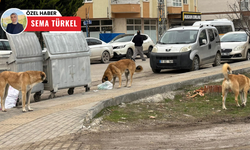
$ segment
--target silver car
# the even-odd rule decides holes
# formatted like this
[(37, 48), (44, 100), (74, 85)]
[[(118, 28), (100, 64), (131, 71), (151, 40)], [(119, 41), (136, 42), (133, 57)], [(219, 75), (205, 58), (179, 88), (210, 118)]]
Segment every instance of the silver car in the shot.
[(198, 27), (190, 26), (186, 26), (170, 29), (166, 31), (160, 40), (154, 47), (150, 56), (150, 65), (154, 73), (159, 73), (163, 69), (181, 69), (198, 70), (200, 66), (209, 63), (213, 63), (214, 67), (220, 65), (221, 57), (221, 51), (220, 40), (218, 32), (216, 28), (211, 26), (204, 26), (202, 25)]
[(250, 60), (250, 42), (249, 38), (246, 33), (247, 32), (242, 31), (239, 31), (235, 32), (230, 32), (226, 34), (221, 37), (221, 42), (222, 54), (221, 59), (224, 60)]

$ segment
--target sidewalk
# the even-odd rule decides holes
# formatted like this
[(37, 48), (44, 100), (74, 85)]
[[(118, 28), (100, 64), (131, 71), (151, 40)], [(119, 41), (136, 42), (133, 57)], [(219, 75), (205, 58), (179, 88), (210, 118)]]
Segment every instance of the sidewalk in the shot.
[[(123, 87), (119, 89), (116, 88), (112, 90), (94, 92), (92, 87), (90, 92), (51, 99), (31, 104), (31, 108), (35, 111), (23, 113), (21, 107), (17, 108), (8, 109), (7, 112), (0, 112), (0, 149), (10, 149), (16, 147), (19, 149), (34, 149), (31, 144), (41, 142), (39, 145), (45, 149), (49, 149), (52, 147), (46, 147), (46, 143), (43, 147), (44, 140), (54, 139), (58, 139), (59, 146), (55, 145), (55, 149), (60, 147), (60, 138), (55, 138), (57, 137), (76, 133), (82, 129), (84, 119), (90, 119), (104, 107), (112, 105), (116, 105), (122, 102), (127, 102), (147, 96), (160, 93), (166, 92), (170, 90), (174, 90), (184, 85), (192, 85), (202, 81), (205, 81), (222, 78), (221, 66), (218, 67), (210, 68), (197, 71), (184, 73), (168, 78), (157, 78), (140, 83), (134, 82), (131, 88)], [(238, 70), (238, 73), (249, 72), (250, 70), (250, 62), (247, 61), (231, 64), (233, 71)]]

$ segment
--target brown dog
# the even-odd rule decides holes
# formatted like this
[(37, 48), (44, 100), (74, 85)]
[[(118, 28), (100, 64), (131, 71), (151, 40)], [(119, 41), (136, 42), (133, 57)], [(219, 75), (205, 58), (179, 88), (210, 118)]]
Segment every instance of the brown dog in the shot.
[(104, 73), (102, 80), (102, 82), (109, 81), (111, 81), (113, 78), (113, 85), (115, 85), (115, 81), (117, 76), (119, 79), (119, 89), (121, 86), (122, 80), (121, 78), (123, 73), (125, 72), (126, 80), (127, 78), (125, 87), (127, 86), (128, 82), (128, 75), (130, 74), (130, 87), (132, 84), (133, 76), (134, 72), (140, 72), (144, 69), (140, 65), (136, 67), (135, 62), (133, 60), (129, 59), (122, 59), (122, 60), (115, 62), (109, 64), (105, 72)]
[(26, 99), (27, 97), (28, 103), (28, 110), (31, 111), (33, 110), (30, 107), (30, 97), (32, 88), (37, 84), (45, 81), (46, 75), (44, 72), (40, 71), (33, 71), (19, 72), (5, 71), (0, 74), (0, 88), (1, 106), (3, 112), (5, 112), (6, 111), (5, 106), (5, 100), (8, 94), (9, 85), (10, 85), (14, 88), (22, 92), (22, 111), (24, 112), (26, 111), (25, 106)]
[(232, 73), (232, 70), (229, 64), (225, 63), (222, 68), (222, 71), (225, 78), (222, 84), (222, 97), (223, 95), (222, 102), (222, 109), (227, 109), (225, 105), (225, 103), (228, 91), (230, 89), (232, 90), (235, 96), (235, 98), (236, 106), (240, 106), (238, 102), (238, 96), (240, 93), (241, 102), (242, 100), (242, 105), (243, 107), (246, 106), (247, 98), (247, 94), (249, 89), (250, 83), (250, 79), (244, 75), (240, 75), (228, 74), (228, 72)]

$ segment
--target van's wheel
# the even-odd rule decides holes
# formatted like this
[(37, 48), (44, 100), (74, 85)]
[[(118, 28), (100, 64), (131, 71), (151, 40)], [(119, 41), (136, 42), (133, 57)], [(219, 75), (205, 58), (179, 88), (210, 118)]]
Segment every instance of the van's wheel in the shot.
[(35, 102), (39, 102), (41, 99), (41, 90), (40, 92), (36, 92), (33, 96)]
[(102, 54), (101, 58), (101, 62), (104, 63), (108, 63), (110, 59), (110, 55), (108, 51), (104, 51)]
[(74, 88), (69, 88), (68, 91), (69, 96), (70, 95), (74, 94)]
[(152, 51), (153, 47), (149, 47), (147, 55), (147, 58), (150, 58), (150, 54)]
[(221, 64), (221, 57), (220, 53), (217, 53), (213, 64), (213, 67), (218, 66)]
[(131, 59), (133, 55), (133, 50), (132, 49), (128, 49), (126, 54), (126, 58), (129, 59)]
[(190, 70), (193, 71), (199, 70), (199, 66), (200, 66), (198, 57), (196, 56), (195, 56), (192, 62), (192, 65)]
[(156, 69), (152, 68), (152, 71), (155, 73), (160, 73), (161, 69)]
[(248, 60), (249, 62), (250, 58), (250, 51), (249, 49), (246, 55), (246, 60)]

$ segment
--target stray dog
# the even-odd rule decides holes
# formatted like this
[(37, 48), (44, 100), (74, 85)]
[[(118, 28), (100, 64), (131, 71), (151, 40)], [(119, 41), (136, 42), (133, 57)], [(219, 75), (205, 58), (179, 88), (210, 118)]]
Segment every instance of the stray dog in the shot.
[(241, 75), (228, 74), (228, 72), (232, 73), (232, 70), (229, 64), (225, 63), (222, 68), (222, 72), (224, 76), (224, 80), (222, 84), (222, 97), (223, 95), (222, 102), (222, 109), (227, 109), (225, 105), (225, 103), (228, 91), (230, 89), (232, 90), (235, 96), (235, 98), (236, 106), (240, 107), (239, 103), (238, 102), (238, 96), (240, 93), (240, 98), (242, 102), (242, 104), (241, 104), (243, 107), (246, 106), (247, 98), (247, 94), (249, 89), (250, 83), (250, 79), (244, 75), (239, 74)]
[(42, 82), (45, 83), (47, 82), (45, 73), (41, 71), (33, 71), (19, 72), (5, 71), (0, 74), (0, 91), (1, 103), (1, 107), (3, 112), (6, 112), (5, 105), (5, 100), (8, 94), (9, 85), (10, 85), (14, 88), (22, 92), (22, 111), (24, 112), (26, 111), (25, 107), (25, 103), (27, 99), (28, 101), (28, 110), (31, 111), (33, 110), (30, 107), (30, 97), (32, 89), (35, 85)]
[(130, 59), (123, 59), (116, 62), (110, 63), (107, 68), (103, 75), (102, 82), (109, 81), (111, 81), (113, 78), (113, 85), (115, 85), (115, 81), (117, 76), (119, 79), (119, 89), (121, 86), (122, 82), (122, 78), (121, 78), (123, 73), (125, 72), (126, 80), (127, 78), (125, 87), (127, 86), (128, 82), (128, 76), (130, 73), (130, 83), (129, 87), (131, 87), (132, 83), (133, 77), (134, 72), (140, 72), (144, 69), (140, 65), (136, 67), (136, 65), (134, 61)]

